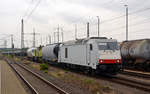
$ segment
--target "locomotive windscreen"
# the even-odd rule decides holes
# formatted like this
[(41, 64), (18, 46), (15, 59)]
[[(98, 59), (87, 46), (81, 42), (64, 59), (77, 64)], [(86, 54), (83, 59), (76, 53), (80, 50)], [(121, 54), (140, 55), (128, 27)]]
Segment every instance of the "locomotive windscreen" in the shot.
[(104, 43), (99, 43), (98, 46), (99, 50), (119, 50), (119, 48), (117, 42), (102, 42)]

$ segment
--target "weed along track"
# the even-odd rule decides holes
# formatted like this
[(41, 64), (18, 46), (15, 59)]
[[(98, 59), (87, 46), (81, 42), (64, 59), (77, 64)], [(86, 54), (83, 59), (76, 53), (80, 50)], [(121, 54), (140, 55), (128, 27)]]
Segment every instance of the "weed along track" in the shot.
[(20, 64), (8, 61), (8, 63), (15, 71), (24, 81), (30, 88), (33, 94), (69, 94), (69, 93), (63, 90), (54, 84), (44, 78), (36, 73), (30, 70), (26, 67)]

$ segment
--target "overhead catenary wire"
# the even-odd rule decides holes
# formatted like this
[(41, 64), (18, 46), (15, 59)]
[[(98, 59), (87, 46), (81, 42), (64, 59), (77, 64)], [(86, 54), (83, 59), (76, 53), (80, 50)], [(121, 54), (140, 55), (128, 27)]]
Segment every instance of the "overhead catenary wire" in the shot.
[[(150, 18), (145, 18), (144, 20), (140, 21), (137, 22), (129, 25), (129, 27), (131, 27), (143, 24), (148, 23), (150, 22)], [(102, 30), (106, 32), (110, 31), (110, 32), (119, 30), (122, 29), (123, 29), (127, 26), (124, 25), (122, 26), (108, 30)], [(94, 24), (92, 27), (95, 26)], [(79, 27), (79, 29), (80, 29), (80, 28)]]
[[(29, 9), (30, 11), (31, 5), (28, 5), (28, 6), (25, 12), (22, 17), (23, 18), (27, 16)], [(32, 3), (33, 1), (33, 0), (30, 2)]]
[[(123, 15), (121, 15), (117, 17), (114, 17), (114, 18), (102, 21), (101, 24), (108, 22), (110, 22), (121, 18), (127, 16), (125, 14)], [(146, 8), (132, 12), (127, 15), (131, 15), (142, 12), (149, 10), (150, 10), (150, 7)]]
[[(120, 15), (120, 16), (112, 18), (113, 19), (103, 20), (101, 23), (102, 26), (104, 23), (110, 22), (116, 20), (117, 20), (126, 16), (126, 15)], [(149, 10), (150, 10), (150, 7), (149, 7), (142, 9), (132, 12), (131, 11), (128, 15), (131, 15), (142, 12)], [(124, 27), (126, 26), (121, 26), (117, 28), (114, 30), (119, 29), (126, 28)], [(82, 27), (77, 28), (80, 30), (81, 29), (85, 29), (85, 27), (80, 28)], [(93, 26), (97, 25), (97, 23), (92, 25), (91, 23), (91, 26), (95, 25)], [(139, 24), (140, 24), (140, 23), (139, 22)], [(135, 25), (136, 25), (136, 24), (135, 23)], [(133, 26), (134, 26), (134, 25), (133, 24)], [(72, 30), (71, 29), (71, 31), (72, 31)]]
[(41, 0), (38, 0), (38, 1), (35, 6), (27, 16), (25, 20), (27, 22), (29, 18), (30, 18), (33, 13), (37, 8), (40, 4), (41, 2)]
[[(118, 32), (120, 33), (117, 33), (113, 34), (111, 33), (107, 34), (109, 33), (104, 33), (104, 35), (114, 36), (115, 35), (120, 35), (125, 32)], [(150, 29), (142, 29), (138, 30), (135, 30), (129, 33), (133, 33), (132, 34), (136, 32), (136, 33), (140, 31), (144, 31), (146, 31), (144, 30), (149, 31)], [(140, 32), (142, 33), (144, 32)]]
[[(149, 23), (150, 21), (149, 20), (150, 18), (147, 19), (144, 19), (145, 20), (139, 21), (139, 22), (129, 25), (129, 27), (133, 27), (133, 26), (136, 26), (141, 24)], [(123, 29), (127, 27), (125, 25), (124, 26), (120, 26), (121, 27), (115, 28), (110, 30), (103, 30), (108, 32), (108, 31), (111, 31), (111, 32), (117, 30)], [(146, 20), (148, 20), (147, 22)], [(146, 21), (146, 22), (145, 21)]]
[[(35, 9), (32, 13), (32, 10), (28, 16), (27, 14), (27, 17), (26, 22), (28, 20), (36, 9), (35, 7)], [(119, 16), (114, 18), (114, 19), (118, 19), (124, 17), (126, 15), (123, 15)], [(105, 20), (102, 22), (102, 25), (104, 21), (105, 24), (105, 21), (107, 22), (107, 21), (107, 20)], [(107, 19), (110, 20), (110, 21), (109, 20), (108, 23), (109, 21), (110, 23), (111, 19)], [(131, 12), (134, 14), (137, 14), (133, 12)], [(129, 13), (129, 15), (133, 15), (131, 14)], [(138, 12), (139, 11), (140, 13), (140, 10), (137, 11)], [(39, 3), (35, 4), (37, 5)], [(40, 5), (36, 6), (38, 7)], [(42, 0), (37, 0), (40, 1)], [(114, 0), (110, 0), (112, 1)], [(34, 8), (33, 7), (33, 9), (34, 9)], [(147, 10), (147, 9), (146, 8), (146, 10)], [(148, 8), (148, 10), (149, 10), (149, 9)], [(79, 28), (80, 30), (80, 27)], [(85, 28), (85, 27), (84, 26), (84, 28)], [(135, 12), (136, 12), (136, 11), (135, 11)]]

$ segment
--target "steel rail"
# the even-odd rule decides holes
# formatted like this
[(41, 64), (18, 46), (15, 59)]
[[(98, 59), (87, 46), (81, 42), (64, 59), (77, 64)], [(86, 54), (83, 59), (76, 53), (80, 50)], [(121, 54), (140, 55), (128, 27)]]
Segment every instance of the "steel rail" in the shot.
[(7, 62), (10, 66), (17, 74), (23, 81), (29, 88), (33, 94), (39, 94), (37, 90), (24, 78), (22, 74), (20, 74), (18, 70), (11, 65), (13, 64), (9, 62), (11, 61), (6, 60)]
[(141, 77), (146, 78), (150, 78), (150, 74), (146, 74), (137, 72), (125, 71), (126, 70), (119, 72), (122, 74), (128, 75)]
[(147, 92), (150, 92), (150, 85), (149, 85), (142, 83), (139, 82), (139, 83), (136, 81), (131, 80), (118, 77), (114, 79), (111, 81), (118, 83), (128, 86), (136, 88)]
[(20, 66), (22, 68), (31, 73), (35, 76), (37, 77), (49, 85), (53, 88), (57, 90), (57, 92), (59, 92), (61, 94), (69, 94), (69, 93), (65, 91), (51, 82), (47, 80), (43, 77), (36, 73), (32, 71), (26, 67), (18, 63), (14, 63)]

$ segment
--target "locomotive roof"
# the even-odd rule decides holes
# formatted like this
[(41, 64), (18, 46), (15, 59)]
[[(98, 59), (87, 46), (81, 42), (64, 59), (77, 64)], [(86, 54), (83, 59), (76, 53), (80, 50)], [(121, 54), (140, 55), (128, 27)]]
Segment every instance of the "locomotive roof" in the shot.
[[(107, 39), (106, 37), (89, 37), (89, 38), (83, 38), (83, 39), (71, 40), (71, 41), (68, 41), (63, 43), (64, 45), (72, 45), (72, 44), (83, 44), (90, 40), (90, 39), (102, 39), (102, 40), (110, 40), (110, 39)], [(113, 40), (112, 38), (111, 40)], [(107, 42), (107, 41), (106, 42)], [(109, 42), (109, 41), (108, 42)]]
[(108, 39), (105, 37), (91, 37), (88, 39)]

